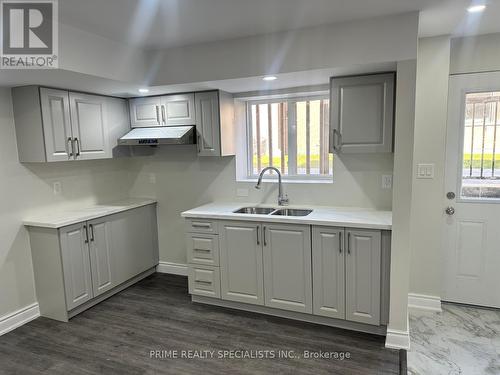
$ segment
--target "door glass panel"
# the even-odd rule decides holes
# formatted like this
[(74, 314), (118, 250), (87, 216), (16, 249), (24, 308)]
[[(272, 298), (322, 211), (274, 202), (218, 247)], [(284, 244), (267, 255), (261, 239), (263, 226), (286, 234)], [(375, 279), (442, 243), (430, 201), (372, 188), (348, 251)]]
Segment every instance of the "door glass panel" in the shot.
[(466, 95), (464, 130), (461, 195), (463, 198), (500, 199), (500, 95), (500, 91), (493, 92), (470, 93)]

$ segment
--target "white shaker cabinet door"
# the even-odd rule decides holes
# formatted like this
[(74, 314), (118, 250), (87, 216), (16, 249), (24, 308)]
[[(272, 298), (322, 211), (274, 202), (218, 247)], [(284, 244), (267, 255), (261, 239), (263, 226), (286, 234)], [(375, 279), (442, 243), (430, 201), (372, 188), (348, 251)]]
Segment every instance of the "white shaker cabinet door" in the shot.
[(222, 299), (260, 305), (264, 305), (263, 271), (261, 224), (249, 222), (221, 222), (219, 230), (220, 242), (220, 257), (221, 289)]
[(380, 325), (380, 313), (381, 293), (380, 289), (381, 281), (381, 232), (376, 230), (346, 229), (347, 240), (346, 269), (346, 319), (351, 321), (376, 325)]
[(265, 306), (306, 313), (312, 313), (312, 285), (311, 262), (311, 248), (310, 225), (304, 225), (268, 224), (263, 222), (264, 268)]
[(104, 97), (77, 93), (70, 93), (70, 102), (72, 129), (76, 160), (99, 159), (112, 157), (112, 151), (108, 139), (106, 101)]
[(110, 224), (105, 217), (88, 222), (90, 256), (91, 264), (93, 291), (95, 297), (111, 289), (117, 285), (112, 271), (112, 267), (111, 263), (113, 259), (111, 255), (111, 246), (112, 242), (110, 237), (111, 235)]
[(71, 310), (85, 302), (93, 298), (90, 262), (87, 227), (83, 222), (60, 229), (60, 243), (61, 247), (67, 310)]
[(40, 88), (40, 96), (42, 115), (43, 128), (45, 144), (46, 156), (47, 161), (51, 162), (56, 161), (65, 161), (74, 159), (74, 153), (72, 139), (71, 123), (70, 112), (69, 95), (68, 91), (43, 88)]
[(161, 97), (145, 97), (143, 98), (135, 98), (129, 100), (129, 105), (131, 125), (132, 128), (139, 127), (154, 127), (162, 125), (161, 112)]

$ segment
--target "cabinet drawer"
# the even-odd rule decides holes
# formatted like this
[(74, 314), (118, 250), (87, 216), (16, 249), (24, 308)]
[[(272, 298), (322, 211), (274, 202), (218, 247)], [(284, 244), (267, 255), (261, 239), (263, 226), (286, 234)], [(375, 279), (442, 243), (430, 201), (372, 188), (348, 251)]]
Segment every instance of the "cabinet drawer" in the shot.
[(217, 222), (212, 220), (204, 219), (187, 219), (186, 222), (187, 228), (186, 232), (191, 232), (206, 233), (217, 234), (218, 232)]
[(216, 266), (219, 266), (219, 240), (217, 235), (189, 233), (186, 236), (186, 241), (188, 256), (188, 263)]
[(203, 266), (193, 265), (189, 265), (188, 284), (189, 282), (189, 293), (191, 294), (204, 296), (217, 298), (221, 298), (220, 287), (220, 272), (218, 267)]

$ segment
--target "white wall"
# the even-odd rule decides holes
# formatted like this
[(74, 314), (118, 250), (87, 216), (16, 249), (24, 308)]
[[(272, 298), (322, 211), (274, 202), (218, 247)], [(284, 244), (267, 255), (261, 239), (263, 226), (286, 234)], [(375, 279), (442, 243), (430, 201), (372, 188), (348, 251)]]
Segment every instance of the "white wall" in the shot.
[[(126, 160), (32, 164), (21, 165), (17, 158), (17, 150), (10, 89), (0, 88), (0, 173), (1, 177), (0, 190), (0, 259), (0, 317), (37, 301), (35, 295), (29, 240), (26, 230), (21, 223), (23, 219), (33, 213), (104, 201), (117, 200), (128, 195), (127, 189), (133, 177), (128, 170)], [(53, 196), (52, 183), (59, 180), (62, 184), (62, 195)]]
[(450, 65), (450, 74), (472, 73), (494, 71), (500, 70), (500, 33), (492, 34), (452, 39)]
[(336, 67), (349, 67), (355, 65), (397, 61), (415, 58), (418, 26), (418, 12), (413, 12), (394, 16), (383, 17), (324, 26), (223, 41), (169, 49), (160, 51), (150, 51), (152, 64), (149, 74), (152, 84), (161, 85), (257, 76), (272, 73), (284, 73)]
[(414, 169), (418, 163), (435, 163), (434, 179), (417, 179), (414, 174), (412, 178), (412, 207), (411, 220), (412, 224), (411, 241), (411, 273), (410, 292), (424, 295), (439, 296), (441, 292), (440, 285), (442, 230), (446, 131), (448, 88), (450, 60), (450, 38), (446, 36), (419, 39), (417, 73), (416, 106), (414, 144)]

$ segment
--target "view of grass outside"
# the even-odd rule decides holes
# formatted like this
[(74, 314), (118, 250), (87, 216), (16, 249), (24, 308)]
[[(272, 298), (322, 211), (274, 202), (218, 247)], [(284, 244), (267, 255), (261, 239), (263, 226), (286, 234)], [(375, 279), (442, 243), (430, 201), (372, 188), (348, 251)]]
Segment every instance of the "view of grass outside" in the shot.
[[(270, 166), (276, 166), (284, 175), (295, 176), (331, 176), (333, 169), (333, 155), (329, 153), (328, 142), (328, 98), (302, 101), (290, 100), (277, 101), (260, 104), (251, 104), (250, 108), (251, 120), (252, 145), (251, 170), (253, 175), (257, 175), (261, 169)], [(295, 125), (290, 122), (289, 117), (297, 119)]]

